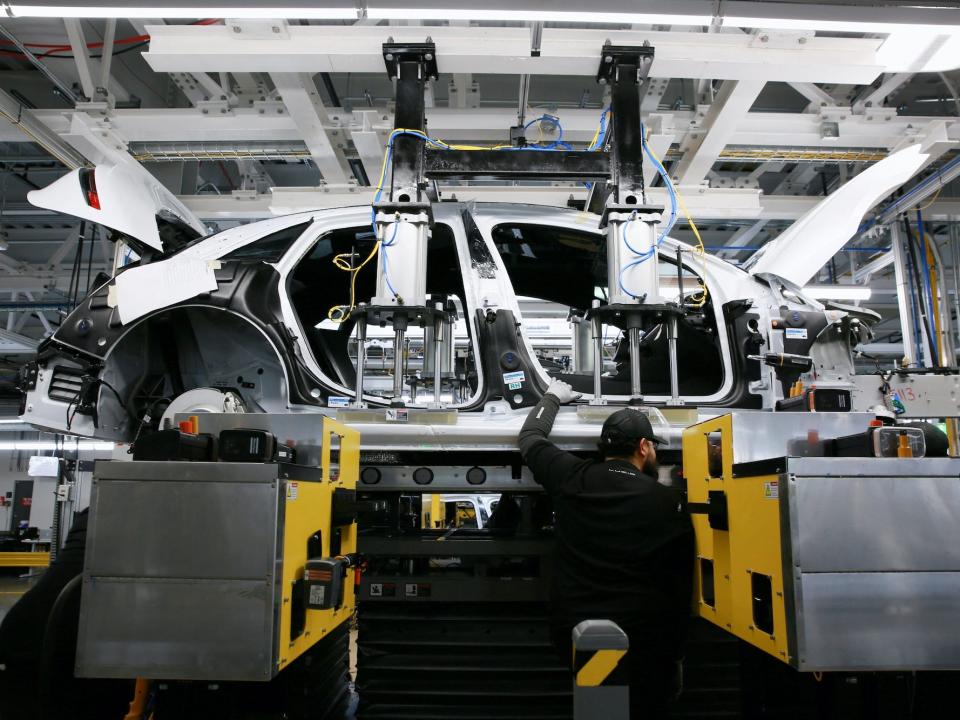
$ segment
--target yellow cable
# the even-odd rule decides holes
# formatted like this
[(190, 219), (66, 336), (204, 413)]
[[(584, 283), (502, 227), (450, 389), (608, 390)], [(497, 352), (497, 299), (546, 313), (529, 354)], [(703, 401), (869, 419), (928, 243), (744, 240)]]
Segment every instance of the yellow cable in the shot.
[(705, 305), (708, 297), (708, 292), (706, 284), (707, 267), (705, 257), (705, 247), (698, 229), (688, 210), (678, 189), (674, 187), (677, 200), (696, 238), (698, 244), (697, 251), (701, 257), (702, 263), (703, 287), (701, 297), (695, 301), (694, 306), (699, 309)]
[[(331, 308), (328, 312), (328, 319), (334, 322), (341, 323), (345, 322), (355, 307), (355, 285), (357, 276), (364, 266), (368, 264), (379, 252), (381, 241), (377, 240), (372, 250), (359, 266), (355, 268), (347, 264), (342, 258), (351, 256), (347, 253), (340, 254), (334, 257), (333, 264), (339, 269), (351, 272), (350, 287), (350, 297), (349, 306), (343, 305), (338, 305)], [(340, 311), (339, 317), (334, 317), (334, 312)]]
[(936, 202), (943, 188), (942, 184), (933, 195), (927, 204), (921, 207), (916, 208), (921, 211), (928, 209), (935, 202)]

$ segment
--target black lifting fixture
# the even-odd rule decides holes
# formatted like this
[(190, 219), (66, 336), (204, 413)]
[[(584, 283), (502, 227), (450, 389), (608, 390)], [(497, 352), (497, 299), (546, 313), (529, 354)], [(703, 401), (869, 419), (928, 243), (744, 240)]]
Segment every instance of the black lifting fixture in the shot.
[[(598, 83), (611, 86), (611, 115), (610, 150), (584, 151), (517, 149), (483, 152), (428, 147), (423, 138), (401, 134), (394, 138), (392, 159), (384, 192), (385, 200), (376, 208), (390, 211), (439, 200), (436, 184), (437, 180), (511, 180), (530, 179), (586, 182), (593, 184), (586, 208), (605, 217), (609, 209), (637, 209), (645, 200), (642, 160), (640, 113), (640, 94), (653, 61), (654, 48), (650, 46), (615, 46), (608, 44), (602, 48), (597, 78)], [(389, 78), (396, 80), (396, 102), (395, 129), (425, 130), (424, 91), (427, 80), (437, 78), (436, 46), (429, 39), (423, 43), (396, 43), (391, 40), (383, 44), (383, 54)]]

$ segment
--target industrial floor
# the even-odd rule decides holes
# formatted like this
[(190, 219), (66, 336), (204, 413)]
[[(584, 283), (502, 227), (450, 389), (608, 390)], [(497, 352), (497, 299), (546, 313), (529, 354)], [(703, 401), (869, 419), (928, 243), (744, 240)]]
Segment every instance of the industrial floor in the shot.
[[(22, 578), (15, 574), (9, 574), (0, 576), (0, 623), (8, 611), (30, 587), (34, 579), (32, 578)], [(25, 569), (20, 574), (26, 573)]]

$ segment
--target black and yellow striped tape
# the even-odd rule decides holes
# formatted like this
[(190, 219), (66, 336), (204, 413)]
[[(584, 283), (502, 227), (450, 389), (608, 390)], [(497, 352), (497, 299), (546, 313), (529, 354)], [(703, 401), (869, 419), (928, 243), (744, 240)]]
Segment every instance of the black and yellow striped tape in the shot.
[(576, 679), (576, 685), (580, 687), (595, 687), (607, 684), (614, 685), (622, 684), (613, 673), (628, 650), (624, 649), (606, 649), (594, 651), (574, 651), (574, 668)]

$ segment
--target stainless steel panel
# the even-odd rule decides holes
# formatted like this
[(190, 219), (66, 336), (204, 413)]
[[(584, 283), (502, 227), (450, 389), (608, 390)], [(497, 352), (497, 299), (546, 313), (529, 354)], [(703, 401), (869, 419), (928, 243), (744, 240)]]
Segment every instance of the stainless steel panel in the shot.
[[(262, 579), (273, 571), (275, 552), (275, 527), (277, 508), (276, 467), (273, 480), (259, 483), (218, 482), (135, 481), (96, 479), (94, 511), (86, 558), (86, 572), (97, 576)], [(230, 470), (209, 463), (207, 470), (212, 476), (229, 477)]]
[(221, 463), (155, 462), (98, 462), (91, 498), (91, 515), (85, 561), (77, 661), (78, 672), (89, 677), (142, 677), (203, 680), (269, 680), (275, 668), (278, 580), (282, 560), (279, 533), (282, 528), (283, 482), (277, 478), (282, 466)]
[(794, 558), (804, 572), (933, 571), (960, 571), (960, 477), (802, 477), (790, 476), (790, 500), (796, 504)]
[(849, 477), (895, 477), (905, 479), (934, 476), (960, 478), (960, 458), (841, 458), (805, 457), (789, 459), (788, 472), (798, 476)]
[(142, 677), (164, 679), (267, 680), (272, 676), (272, 655), (273, 581), (178, 580), (85, 578), (76, 668), (78, 677)]
[[(252, 463), (148, 461), (127, 462), (123, 461), (97, 461), (95, 469), (95, 477), (106, 480), (148, 480), (152, 482), (168, 481), (214, 483), (220, 482), (245, 483), (249, 482), (258, 483), (269, 482), (278, 475), (278, 465), (271, 463)], [(235, 427), (248, 427), (240, 424)]]
[(742, 463), (799, 454), (799, 446), (805, 444), (810, 432), (815, 431), (821, 439), (849, 435), (866, 430), (874, 415), (867, 413), (779, 413), (764, 411), (734, 411), (733, 416), (733, 463)]
[(960, 573), (826, 573), (802, 574), (798, 580), (802, 597), (803, 622), (799, 646), (799, 668), (805, 670), (832, 670), (959, 669), (960, 663)]

